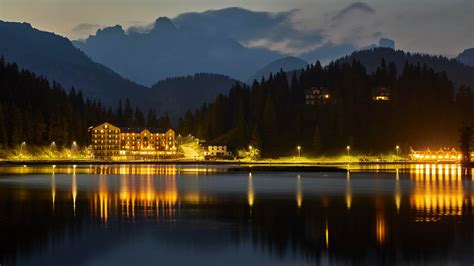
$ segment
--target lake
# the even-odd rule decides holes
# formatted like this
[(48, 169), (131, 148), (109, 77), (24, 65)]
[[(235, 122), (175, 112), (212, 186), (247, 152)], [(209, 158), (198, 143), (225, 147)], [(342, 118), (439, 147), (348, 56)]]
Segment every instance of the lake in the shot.
[(474, 202), (473, 171), (463, 169), (458, 165), (434, 165), (419, 165), (355, 168), (347, 172), (243, 172), (227, 171), (225, 166), (187, 165), (153, 165), (0, 167), (0, 265), (268, 265), (344, 265), (355, 264), (372, 265), (381, 264), (474, 265)]

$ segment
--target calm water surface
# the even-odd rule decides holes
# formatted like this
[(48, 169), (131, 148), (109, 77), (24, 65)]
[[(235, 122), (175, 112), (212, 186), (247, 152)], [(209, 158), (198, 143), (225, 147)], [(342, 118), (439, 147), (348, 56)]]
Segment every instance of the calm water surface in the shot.
[(224, 167), (156, 165), (150, 166), (58, 167), (13, 167), (0, 169), (0, 265), (282, 265), (415, 264), (438, 265), (474, 265), (474, 193), (472, 172), (465, 171), (456, 165), (415, 165), (402, 169), (373, 168), (368, 171), (355, 171), (339, 173), (264, 173), (226, 172)]

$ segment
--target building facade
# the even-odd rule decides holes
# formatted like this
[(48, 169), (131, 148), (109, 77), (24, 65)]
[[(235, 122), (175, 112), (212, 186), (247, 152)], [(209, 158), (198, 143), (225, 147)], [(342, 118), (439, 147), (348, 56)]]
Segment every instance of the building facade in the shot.
[(386, 87), (383, 87), (379, 86), (372, 90), (372, 97), (373, 101), (390, 101), (390, 89)]
[(93, 158), (104, 160), (152, 160), (176, 155), (175, 132), (171, 129), (136, 128), (120, 128), (111, 124), (106, 122), (91, 129), (91, 149)]
[(331, 95), (331, 91), (329, 88), (319, 87), (313, 87), (305, 91), (305, 103), (308, 105), (314, 105), (323, 104), (331, 102), (332, 98)]
[(425, 150), (417, 151), (410, 148), (410, 152), (409, 156), (411, 160), (421, 162), (449, 162), (456, 163), (461, 160), (462, 156), (460, 152), (453, 148), (444, 148), (437, 150), (433, 150), (433, 151), (429, 149)]
[(227, 149), (227, 145), (223, 144), (215, 143), (211, 143), (213, 144), (206, 144), (204, 147), (204, 156), (208, 158), (219, 157), (227, 157), (232, 156), (232, 153)]

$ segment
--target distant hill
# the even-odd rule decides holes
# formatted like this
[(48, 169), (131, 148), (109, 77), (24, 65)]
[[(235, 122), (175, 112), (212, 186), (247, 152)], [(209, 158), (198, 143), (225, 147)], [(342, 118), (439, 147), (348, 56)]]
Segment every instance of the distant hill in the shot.
[(90, 98), (100, 99), (105, 103), (110, 104), (115, 103), (117, 99), (126, 97), (133, 98), (141, 97), (148, 88), (143, 87), (123, 78), (118, 74), (103, 65), (94, 62), (82, 52), (73, 46), (69, 40), (65, 38), (52, 33), (41, 31), (34, 28), (29, 23), (17, 23), (0, 21), (0, 56), (4, 57), (6, 62), (15, 62), (19, 67), (28, 69), (51, 80), (59, 82), (64, 88), (69, 89), (74, 87), (83, 91), (84, 95)]
[(153, 98), (157, 100), (156, 111), (162, 114), (167, 112), (173, 120), (189, 110), (193, 110), (205, 103), (213, 101), (218, 94), (227, 94), (230, 89), (237, 81), (227, 76), (216, 74), (210, 74), (202, 73), (191, 76), (170, 78), (158, 82), (151, 87)]
[(474, 67), (474, 48), (470, 48), (465, 50), (456, 57), (457, 60), (467, 65)]
[(203, 72), (224, 74), (240, 80), (244, 80), (254, 74), (256, 70), (269, 62), (282, 56), (276, 52), (257, 48), (247, 48), (234, 39), (221, 35), (209, 34), (190, 28), (178, 28), (170, 19), (162, 17), (157, 19), (155, 23), (146, 30), (130, 30), (126, 32), (119, 25), (99, 30), (83, 42), (77, 41), (73, 44), (83, 51), (94, 60), (107, 66), (125, 77), (144, 85), (150, 86), (157, 80), (178, 76), (192, 75)]
[(282, 69), (287, 72), (294, 70), (298, 70), (304, 68), (308, 65), (308, 62), (296, 57), (286, 57), (274, 61), (265, 66), (261, 69), (257, 71), (254, 75), (247, 80), (247, 83), (251, 83), (255, 80), (260, 81), (263, 77), (267, 78), (272, 72), (274, 74), (278, 72)]
[(338, 60), (340, 62), (350, 62), (355, 59), (363, 64), (369, 72), (374, 72), (383, 58), (387, 62), (394, 62), (398, 70), (402, 71), (406, 62), (417, 65), (418, 63), (421, 65), (425, 64), (437, 72), (443, 71), (447, 73), (448, 78), (453, 81), (456, 86), (464, 84), (474, 88), (474, 68), (466, 65), (454, 59), (449, 59), (442, 56), (437, 56), (417, 54), (406, 52), (399, 50), (395, 50), (388, 48), (374, 48), (355, 52)]

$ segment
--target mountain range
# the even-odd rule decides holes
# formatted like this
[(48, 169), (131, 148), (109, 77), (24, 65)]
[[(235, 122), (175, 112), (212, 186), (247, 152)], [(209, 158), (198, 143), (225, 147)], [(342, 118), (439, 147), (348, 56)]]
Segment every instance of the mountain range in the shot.
[[(119, 26), (98, 30), (97, 34), (88, 38), (85, 42), (73, 42), (76, 46), (87, 51), (88, 47), (100, 47), (93, 56), (78, 49), (68, 39), (58, 35), (33, 28), (29, 23), (0, 22), (0, 56), (4, 57), (6, 62), (16, 63), (20, 68), (24, 68), (58, 82), (66, 89), (73, 87), (82, 91), (86, 97), (99, 100), (108, 105), (116, 105), (119, 99), (129, 98), (133, 104), (146, 108), (151, 107), (161, 113), (167, 112), (173, 117), (177, 117), (185, 111), (209, 101), (219, 93), (227, 93), (231, 86), (238, 80), (250, 82), (280, 70), (289, 71), (305, 67), (309, 61), (296, 57), (284, 56), (279, 52), (261, 48), (246, 47), (240, 43), (253, 36), (259, 32), (242, 33), (241, 41), (234, 40), (236, 33), (244, 30), (241, 25), (231, 26), (228, 35), (223, 35), (221, 27), (231, 20), (216, 26), (215, 32), (206, 24), (202, 26), (199, 21), (207, 17), (213, 22), (222, 17), (222, 12), (230, 12), (229, 18), (244, 12), (246, 20), (255, 13), (230, 9), (225, 11), (211, 11), (200, 13), (190, 13), (173, 19), (161, 18), (148, 28), (125, 31)], [(464, 84), (474, 88), (474, 67), (468, 66), (472, 61), (473, 49), (467, 49), (455, 59), (449, 59), (445, 57), (410, 53), (394, 49), (394, 41), (384, 40), (379, 43), (380, 48), (372, 48), (354, 52), (338, 60), (343, 61), (359, 60), (371, 73), (380, 63), (383, 57), (387, 63), (394, 62), (400, 70), (406, 62), (414, 64), (425, 64), (437, 71), (445, 71), (456, 86)], [(128, 75), (118, 73), (116, 67), (127, 73), (136, 73), (135, 79), (146, 79), (147, 87), (130, 80)], [(325, 47), (312, 51), (316, 53), (323, 53), (322, 58), (333, 56), (337, 46), (330, 46), (331, 52), (325, 53)], [(211, 73), (234, 73), (241, 78), (235, 79), (234, 75), (210, 74), (195, 74), (204, 72)], [(342, 44), (340, 52), (349, 51), (349, 46), (343, 49)], [(108, 63), (101, 62), (93, 57), (100, 57)], [(140, 53), (140, 58), (135, 58), (135, 53)], [(196, 28), (207, 29), (204, 33)], [(145, 53), (151, 49), (150, 54)]]
[(471, 49), (466, 49), (456, 57), (457, 60), (467, 65), (474, 67), (474, 48), (469, 48)]
[(386, 63), (393, 62), (400, 71), (402, 71), (405, 63), (425, 65), (437, 72), (446, 72), (447, 76), (454, 84), (456, 86), (466, 85), (474, 89), (474, 67), (466, 65), (455, 59), (450, 59), (443, 56), (436, 56), (406, 52), (389, 48), (378, 47), (354, 52), (337, 60), (340, 62), (350, 62), (354, 60), (361, 62), (366, 68), (368, 72), (374, 72), (384, 58)]
[(47, 77), (50, 82), (55, 81), (59, 83), (67, 90), (73, 87), (82, 91), (85, 96), (92, 99), (99, 100), (107, 105), (116, 105), (119, 100), (129, 98), (134, 105), (139, 105), (144, 108), (152, 108), (163, 113), (168, 111), (172, 116), (185, 111), (185, 107), (199, 105), (211, 99), (219, 93), (225, 93), (237, 81), (222, 75), (199, 74), (192, 77), (178, 77), (158, 82), (150, 88), (135, 83), (123, 77), (105, 66), (93, 61), (81, 51), (73, 46), (69, 40), (56, 34), (37, 30), (27, 23), (0, 22), (0, 35), (3, 39), (0, 43), (0, 56), (7, 62), (16, 63), (20, 69), (27, 69), (39, 75)]
[(39, 75), (46, 76), (50, 81), (54, 80), (60, 83), (64, 87), (68, 89), (74, 87), (82, 90), (84, 94), (93, 99), (100, 99), (105, 103), (110, 104), (114, 103), (117, 99), (126, 97), (135, 98), (146, 93), (149, 89), (124, 78), (119, 75), (105, 66), (97, 63), (92, 60), (82, 52), (74, 47), (68, 39), (55, 34), (34, 29), (29, 23), (22, 23), (6, 22), (0, 21), (0, 34), (2, 41), (0, 41), (0, 56), (4, 57), (5, 61), (15, 63), (21, 68), (29, 69)]
[(245, 80), (255, 73), (257, 69), (272, 61), (281, 57), (278, 53), (258, 48), (247, 48), (235, 40), (224, 36), (205, 34), (185, 28), (177, 28), (170, 19), (162, 17), (157, 19), (152, 28), (146, 32), (131, 31), (125, 32), (120, 25), (103, 29), (97, 31), (96, 35), (90, 37), (82, 43), (77, 41), (73, 44), (83, 51), (94, 60), (108, 66), (123, 76), (142, 84), (149, 86), (159, 80), (171, 77), (190, 75), (201, 72), (225, 74), (240, 80)]
[[(95, 61), (109, 67), (123, 76), (140, 84), (149, 86), (164, 78), (195, 74), (202, 72), (223, 74), (242, 81), (251, 80), (257, 72), (273, 61), (292, 56), (310, 62), (318, 61), (329, 62), (357, 49), (351, 43), (334, 43), (322, 40), (320, 33), (310, 33), (297, 30), (291, 22), (292, 12), (273, 13), (252, 11), (240, 8), (227, 8), (218, 10), (210, 10), (199, 13), (185, 13), (173, 18), (161, 17), (149, 25), (125, 29), (120, 25), (100, 29), (94, 34), (83, 40), (73, 41), (74, 45), (83, 51)], [(288, 70), (293, 70), (283, 64), (281, 68)]]
[(289, 56), (291, 57), (287, 57), (280, 59), (276, 60), (268, 64), (256, 72), (252, 77), (247, 80), (247, 83), (250, 84), (255, 80), (259, 81), (263, 78), (267, 78), (272, 73), (276, 73), (281, 70), (286, 71), (299, 70), (306, 67), (309, 63), (299, 58)]
[(169, 117), (174, 120), (178, 118), (188, 110), (193, 110), (205, 103), (213, 101), (218, 94), (227, 94), (232, 86), (239, 82), (223, 75), (201, 73), (190, 76), (171, 78), (159, 81), (151, 87), (152, 94), (157, 102), (155, 106), (157, 112), (160, 114), (168, 113)]

